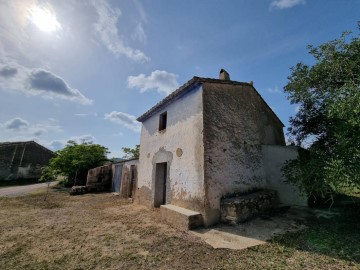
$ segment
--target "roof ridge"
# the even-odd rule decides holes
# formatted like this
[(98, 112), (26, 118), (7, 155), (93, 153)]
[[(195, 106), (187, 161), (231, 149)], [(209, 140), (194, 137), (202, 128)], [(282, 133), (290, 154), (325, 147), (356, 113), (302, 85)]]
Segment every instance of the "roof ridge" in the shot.
[(190, 87), (196, 84), (197, 83), (206, 83), (204, 82), (215, 83), (227, 84), (236, 85), (241, 85), (252, 86), (250, 83), (234, 81), (229, 80), (225, 80), (210, 78), (206, 78), (195, 76), (192, 78), (177, 89), (156, 104), (146, 112), (139, 117), (138, 116), (137, 121), (141, 122), (145, 120), (150, 117), (153, 113), (160, 109), (167, 104), (175, 100), (187, 92), (186, 90), (189, 89), (190, 92)]
[(150, 117), (152, 113), (153, 113), (162, 107), (166, 104), (167, 104), (171, 101), (176, 100), (174, 99), (178, 97), (182, 94), (186, 92), (184, 91), (189, 87), (193, 85), (198, 81), (199, 81), (200, 77), (198, 77), (194, 76), (194, 77), (181, 86), (156, 104), (146, 112), (144, 114), (137, 118), (137, 121), (141, 122), (145, 120), (149, 117)]
[(23, 144), (34, 143), (38, 145), (46, 150), (52, 152), (50, 153), (54, 153), (54, 152), (41, 144), (33, 140), (28, 140), (30, 141), (23, 141), (7, 142), (0, 142), (0, 145), (4, 145), (17, 144)]

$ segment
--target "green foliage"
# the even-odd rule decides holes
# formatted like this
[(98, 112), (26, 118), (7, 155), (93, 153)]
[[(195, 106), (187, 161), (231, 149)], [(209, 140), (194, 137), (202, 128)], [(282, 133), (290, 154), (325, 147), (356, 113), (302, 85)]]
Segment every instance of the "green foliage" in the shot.
[(54, 157), (50, 161), (48, 166), (44, 168), (42, 172), (42, 176), (40, 180), (45, 181), (49, 180), (54, 179), (55, 176), (60, 175), (65, 176), (67, 180), (67, 185), (77, 184), (78, 185), (85, 185), (86, 182), (87, 172), (89, 169), (103, 165), (107, 158), (108, 149), (103, 146), (89, 142), (84, 141), (80, 144), (73, 141), (68, 141), (66, 147), (56, 152)]
[(140, 150), (140, 145), (136, 145), (135, 148), (129, 148), (123, 147), (122, 150), (125, 154), (123, 157), (123, 158), (128, 159), (135, 159), (139, 158)]
[(298, 159), (288, 162), (284, 169), (285, 175), (290, 182), (297, 184), (310, 196), (325, 197), (331, 198), (334, 193), (346, 187), (354, 188), (360, 186), (360, 95), (359, 91), (360, 79), (360, 36), (352, 37), (350, 31), (342, 34), (340, 38), (323, 44), (318, 47), (309, 46), (309, 53), (314, 56), (316, 62), (312, 67), (299, 62), (292, 70), (292, 74), (288, 78), (288, 83), (284, 89), (292, 104), (299, 104), (299, 109), (295, 117), (290, 118), (290, 126), (289, 130), (290, 140), (295, 144), (308, 149), (300, 152)]
[(61, 173), (59, 172), (51, 167), (52, 166), (45, 166), (41, 168), (41, 176), (39, 180), (40, 181), (44, 182), (53, 181), (57, 179), (57, 175)]

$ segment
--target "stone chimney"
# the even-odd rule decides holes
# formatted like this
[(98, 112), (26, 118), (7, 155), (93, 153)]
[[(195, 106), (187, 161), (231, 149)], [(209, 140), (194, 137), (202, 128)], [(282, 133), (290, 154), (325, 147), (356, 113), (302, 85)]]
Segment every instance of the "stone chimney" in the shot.
[(230, 77), (228, 72), (223, 69), (220, 70), (219, 79), (222, 80), (230, 80)]

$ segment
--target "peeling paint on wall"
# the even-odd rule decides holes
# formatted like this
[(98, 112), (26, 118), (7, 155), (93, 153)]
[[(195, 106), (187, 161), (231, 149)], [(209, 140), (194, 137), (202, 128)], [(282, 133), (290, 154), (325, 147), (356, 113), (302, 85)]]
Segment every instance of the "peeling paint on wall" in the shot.
[[(145, 187), (150, 191), (150, 195), (144, 196), (151, 199), (150, 204), (153, 204), (154, 196), (155, 163), (168, 162), (168, 180), (167, 185), (168, 189), (166, 193), (167, 203), (186, 202), (181, 205), (190, 209), (198, 210), (199, 206), (193, 207), (193, 201), (204, 201), (204, 177), (203, 162), (204, 158), (203, 141), (203, 136), (201, 132), (203, 128), (202, 109), (202, 87), (198, 87), (164, 108), (143, 122), (141, 137), (139, 177), (138, 189)], [(159, 115), (167, 110), (167, 125), (166, 130), (159, 132)]]

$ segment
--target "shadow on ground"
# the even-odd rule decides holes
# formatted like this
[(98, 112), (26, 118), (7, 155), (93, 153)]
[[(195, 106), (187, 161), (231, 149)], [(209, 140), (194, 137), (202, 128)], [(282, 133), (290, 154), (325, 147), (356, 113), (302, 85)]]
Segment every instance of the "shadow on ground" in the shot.
[(301, 231), (307, 228), (307, 219), (315, 213), (303, 207), (279, 207), (267, 213), (265, 213), (247, 222), (233, 225), (222, 224), (209, 228), (203, 228), (192, 232), (214, 248), (225, 248), (237, 250), (243, 249), (254, 246), (264, 244), (275, 236), (291, 232)]
[(214, 248), (224, 248), (238, 250), (268, 243), (301, 251), (309, 252), (358, 263), (360, 262), (360, 208), (358, 204), (353, 204), (331, 209), (317, 209), (294, 207), (290, 208), (286, 207), (279, 208), (270, 213), (262, 215), (245, 223), (233, 225), (218, 225), (211, 228), (203, 228), (191, 232), (202, 239)]
[(339, 207), (332, 210), (332, 212), (336, 212), (337, 214), (330, 218), (325, 218), (322, 216), (312, 216), (307, 220), (308, 228), (302, 231), (290, 232), (284, 235), (279, 235), (273, 238), (270, 242), (279, 244), (296, 249), (320, 254), (339, 259), (351, 261), (358, 263), (360, 262), (360, 204), (354, 204), (343, 207)]

